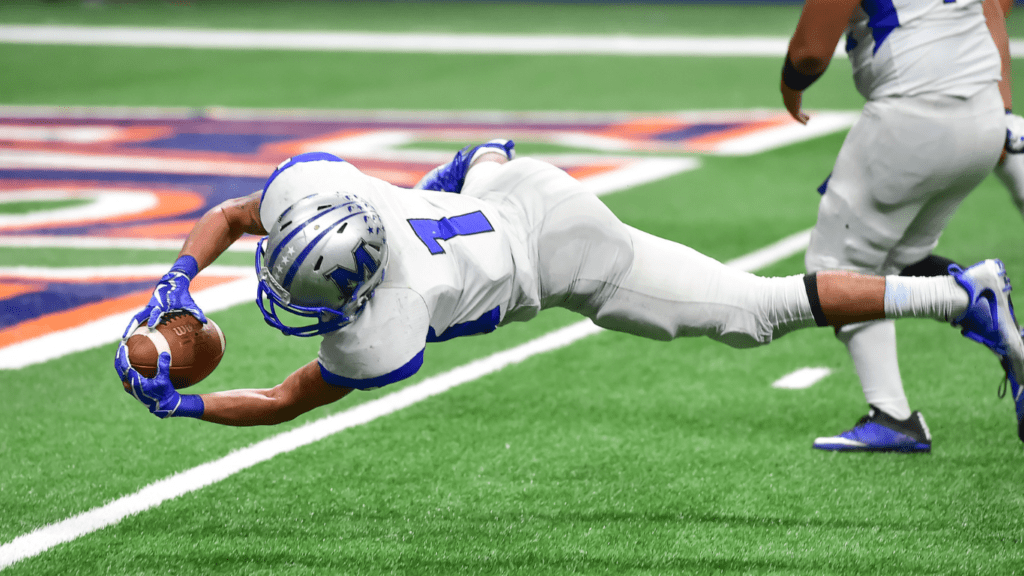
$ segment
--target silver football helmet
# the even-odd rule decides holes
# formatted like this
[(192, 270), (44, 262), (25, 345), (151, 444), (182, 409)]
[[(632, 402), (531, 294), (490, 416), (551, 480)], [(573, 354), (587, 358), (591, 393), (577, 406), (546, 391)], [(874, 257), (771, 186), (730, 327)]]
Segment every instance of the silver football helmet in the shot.
[[(389, 254), (384, 227), (380, 217), (372, 206), (355, 195), (340, 194), (335, 195), (317, 194), (301, 199), (286, 210), (274, 224), (269, 235), (260, 241), (256, 251), (256, 265), (259, 282), (257, 301), (267, 323), (288, 335), (313, 336), (334, 331), (354, 320), (372, 296), (374, 290), (383, 280)], [(314, 324), (298, 327), (287, 326), (278, 318), (277, 307), (299, 316), (318, 319)]]

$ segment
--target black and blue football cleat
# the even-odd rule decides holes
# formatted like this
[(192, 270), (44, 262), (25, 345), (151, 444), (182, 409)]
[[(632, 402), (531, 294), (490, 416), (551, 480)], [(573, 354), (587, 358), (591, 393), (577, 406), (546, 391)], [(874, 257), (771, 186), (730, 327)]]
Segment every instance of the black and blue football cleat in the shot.
[(930, 432), (922, 414), (916, 411), (906, 420), (897, 420), (871, 405), (869, 413), (861, 418), (853, 428), (835, 436), (817, 438), (813, 444), (813, 448), (826, 451), (887, 452), (896, 452), (913, 453), (930, 452), (932, 442)]

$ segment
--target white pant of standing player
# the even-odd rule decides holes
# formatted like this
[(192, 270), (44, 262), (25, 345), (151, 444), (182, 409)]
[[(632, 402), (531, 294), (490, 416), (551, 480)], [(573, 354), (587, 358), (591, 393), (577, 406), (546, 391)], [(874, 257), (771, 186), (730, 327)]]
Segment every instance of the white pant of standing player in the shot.
[[(804, 261), (809, 272), (838, 269), (881, 275), (894, 274), (928, 256), (937, 245), (940, 235), (961, 202), (991, 172), (1000, 155), (1005, 137), (1004, 111), (997, 88), (993, 85), (968, 99), (937, 95), (881, 99), (868, 102), (843, 143), (819, 207), (818, 217)], [(909, 417), (911, 412), (903, 388), (897, 360), (895, 326), (890, 319), (844, 326), (836, 334), (849, 350), (868, 402), (899, 420)]]
[[(477, 195), (507, 206), (507, 212), (518, 215), (533, 262), (525, 263), (537, 276), (542, 308), (562, 307), (584, 314), (601, 327), (659, 340), (667, 340), (684, 336), (706, 336), (734, 347), (760, 346), (794, 329), (815, 325), (802, 276), (763, 278), (727, 266), (684, 245), (659, 238), (622, 223), (595, 194), (559, 168), (534, 159), (524, 158), (489, 167), (475, 167), (463, 189), (463, 194)], [(517, 262), (517, 269), (524, 272), (522, 263)]]

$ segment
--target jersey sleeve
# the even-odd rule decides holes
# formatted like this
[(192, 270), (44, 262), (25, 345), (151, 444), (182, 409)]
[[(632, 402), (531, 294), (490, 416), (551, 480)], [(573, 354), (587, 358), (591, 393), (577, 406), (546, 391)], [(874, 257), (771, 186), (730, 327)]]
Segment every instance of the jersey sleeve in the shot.
[(321, 373), (325, 381), (333, 385), (364, 390), (374, 389), (408, 378), (417, 372), (422, 364), (429, 321), (426, 306), (418, 294), (410, 290), (397, 288), (378, 288), (366, 308), (353, 323), (324, 337), (318, 357)]

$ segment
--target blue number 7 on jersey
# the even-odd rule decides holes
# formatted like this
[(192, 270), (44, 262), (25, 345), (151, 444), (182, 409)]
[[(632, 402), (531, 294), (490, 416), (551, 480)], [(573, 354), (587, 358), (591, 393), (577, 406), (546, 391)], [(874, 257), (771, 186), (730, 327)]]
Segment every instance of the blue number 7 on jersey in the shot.
[(409, 219), (408, 221), (416, 234), (426, 246), (432, 255), (442, 254), (446, 252), (438, 241), (443, 240), (448, 240), (456, 236), (464, 236), (494, 231), (493, 227), (481, 211), (436, 220), (428, 219)]

